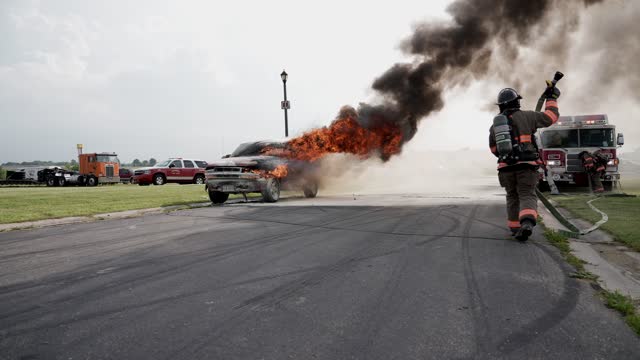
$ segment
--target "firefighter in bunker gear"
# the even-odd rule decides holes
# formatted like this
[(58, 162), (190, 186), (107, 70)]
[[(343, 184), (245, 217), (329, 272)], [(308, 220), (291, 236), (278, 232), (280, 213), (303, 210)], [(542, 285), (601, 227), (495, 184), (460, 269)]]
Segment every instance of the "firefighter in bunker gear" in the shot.
[(583, 151), (579, 156), (582, 162), (583, 167), (590, 179), (593, 192), (598, 193), (604, 192), (604, 187), (600, 179), (605, 170), (608, 159), (598, 151), (593, 153), (593, 154), (587, 151)]
[(503, 89), (499, 94), (497, 103), (501, 113), (508, 117), (511, 130), (511, 138), (513, 145), (513, 152), (508, 156), (500, 156), (497, 149), (494, 127), (490, 128), (489, 144), (491, 151), (498, 159), (498, 174), (500, 185), (505, 188), (508, 219), (508, 226), (514, 236), (519, 240), (527, 240), (536, 224), (537, 218), (537, 200), (535, 189), (538, 182), (538, 168), (541, 162), (534, 136), (538, 128), (547, 127), (555, 123), (559, 117), (557, 98), (560, 96), (560, 91), (554, 87), (545, 92), (546, 99), (545, 112), (520, 110), (520, 102), (521, 96), (512, 88)]

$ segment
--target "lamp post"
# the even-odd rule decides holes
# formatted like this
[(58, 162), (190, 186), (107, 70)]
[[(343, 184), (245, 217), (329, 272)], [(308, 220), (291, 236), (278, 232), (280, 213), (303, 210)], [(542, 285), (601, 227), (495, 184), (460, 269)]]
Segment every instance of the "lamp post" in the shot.
[(285, 137), (288, 137), (288, 110), (290, 107), (290, 105), (287, 99), (287, 95), (286, 84), (288, 78), (288, 74), (283, 70), (284, 71), (280, 74), (283, 84), (284, 96), (284, 100), (281, 104), (281, 107), (284, 111), (285, 125)]

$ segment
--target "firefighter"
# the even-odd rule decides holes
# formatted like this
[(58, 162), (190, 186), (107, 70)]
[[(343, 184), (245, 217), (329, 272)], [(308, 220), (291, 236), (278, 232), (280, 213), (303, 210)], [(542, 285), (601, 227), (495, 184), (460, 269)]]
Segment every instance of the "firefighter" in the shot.
[(608, 159), (599, 152), (591, 153), (587, 151), (584, 151), (578, 155), (581, 160), (583, 167), (585, 170), (591, 181), (592, 189), (594, 193), (600, 193), (604, 192), (604, 187), (600, 179), (605, 170)]
[(550, 126), (558, 120), (559, 116), (557, 100), (561, 93), (556, 87), (549, 87), (545, 93), (546, 102), (544, 112), (529, 111), (520, 109), (520, 101), (522, 97), (513, 88), (505, 88), (499, 92), (497, 102), (501, 114), (508, 118), (512, 146), (513, 150), (508, 155), (503, 156), (498, 153), (493, 125), (490, 130), (489, 144), (491, 151), (498, 159), (498, 176), (500, 184), (506, 191), (506, 200), (508, 220), (508, 226), (515, 238), (521, 241), (526, 241), (532, 232), (537, 220), (537, 200), (535, 189), (538, 182), (538, 169), (541, 164), (534, 136), (537, 129)]

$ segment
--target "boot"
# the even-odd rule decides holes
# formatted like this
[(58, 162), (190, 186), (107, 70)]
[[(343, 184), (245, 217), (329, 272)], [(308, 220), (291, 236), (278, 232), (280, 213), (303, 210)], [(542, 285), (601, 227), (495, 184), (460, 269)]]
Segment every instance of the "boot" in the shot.
[(516, 233), (515, 238), (520, 241), (527, 241), (532, 232), (535, 225), (531, 220), (526, 219), (521, 222), (521, 226), (520, 230)]

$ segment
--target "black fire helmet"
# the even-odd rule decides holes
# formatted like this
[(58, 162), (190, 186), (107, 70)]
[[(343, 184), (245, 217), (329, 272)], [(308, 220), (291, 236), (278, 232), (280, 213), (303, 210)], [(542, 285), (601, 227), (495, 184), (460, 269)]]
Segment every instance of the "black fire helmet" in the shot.
[(497, 99), (497, 105), (502, 105), (500, 106), (506, 105), (512, 102), (517, 101), (519, 106), (519, 100), (523, 98), (517, 93), (517, 91), (511, 88), (503, 88), (499, 93)]

